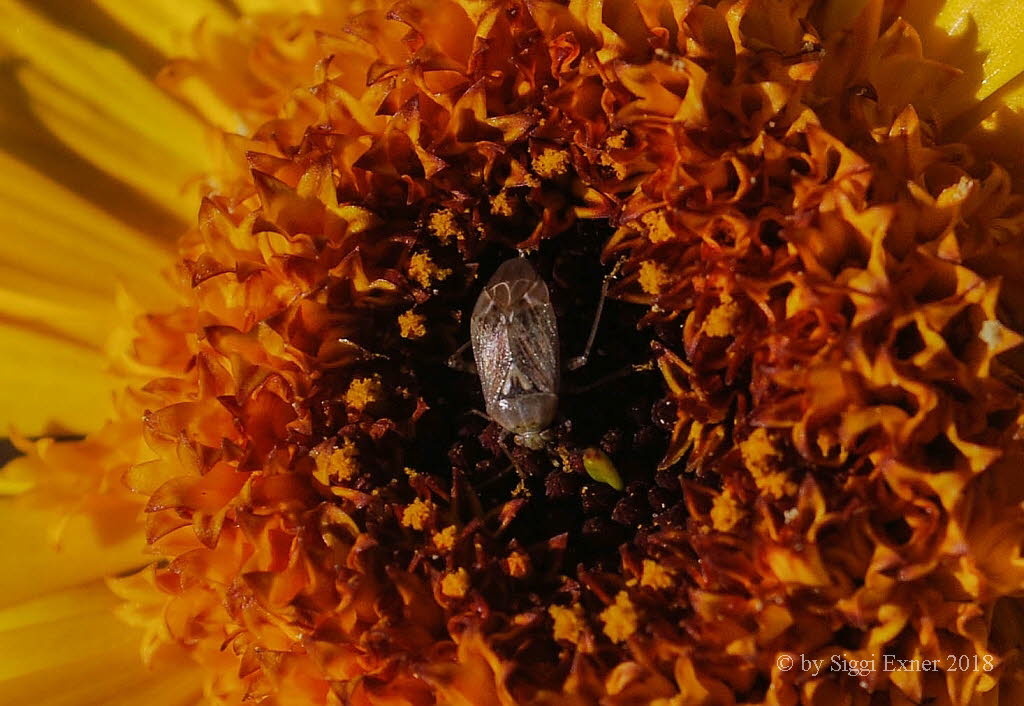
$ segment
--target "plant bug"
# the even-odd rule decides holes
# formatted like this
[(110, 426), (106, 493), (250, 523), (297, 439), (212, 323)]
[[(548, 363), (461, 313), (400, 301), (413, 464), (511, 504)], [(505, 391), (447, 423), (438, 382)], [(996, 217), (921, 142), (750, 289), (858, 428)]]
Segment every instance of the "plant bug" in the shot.
[[(513, 434), (516, 443), (532, 450), (542, 449), (551, 439), (549, 428), (557, 413), (560, 381), (560, 362), (558, 328), (547, 285), (525, 258), (517, 257), (505, 261), (492, 276), (478, 298), (470, 319), (471, 343), (485, 401), (487, 415), (505, 430)], [(568, 367), (573, 370), (586, 363), (594, 339), (613, 271), (605, 280), (594, 321), (583, 354), (571, 360)]]
[(536, 451), (546, 445), (548, 430), (557, 413), (560, 376), (559, 344), (557, 325), (547, 286), (525, 258), (518, 257), (505, 261), (490, 279), (478, 298), (470, 319), (471, 342), (488, 415), (504, 429), (514, 434), (516, 443)]

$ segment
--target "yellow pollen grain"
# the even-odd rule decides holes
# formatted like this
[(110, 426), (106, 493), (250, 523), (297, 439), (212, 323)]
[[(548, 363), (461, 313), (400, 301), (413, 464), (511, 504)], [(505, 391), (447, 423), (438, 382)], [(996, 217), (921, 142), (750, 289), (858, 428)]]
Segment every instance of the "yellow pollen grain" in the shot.
[(641, 217), (641, 221), (645, 227), (645, 231), (648, 239), (653, 243), (662, 243), (670, 241), (675, 238), (675, 234), (668, 223), (665, 214), (663, 210), (648, 211)]
[(640, 263), (639, 282), (644, 292), (653, 295), (661, 294), (660, 293), (664, 285), (669, 281), (663, 265), (652, 260), (645, 260)]
[(398, 322), (401, 336), (408, 339), (415, 338), (420, 338), (426, 334), (425, 317), (416, 313), (411, 309), (399, 315)]
[(314, 477), (325, 485), (330, 485), (332, 480), (343, 481), (347, 480), (358, 472), (358, 465), (357, 460), (358, 452), (354, 443), (346, 438), (341, 446), (328, 452), (318, 453), (315, 458), (316, 466)]
[(364, 409), (367, 404), (376, 400), (381, 390), (380, 379), (376, 376), (369, 378), (356, 378), (350, 384), (345, 396), (345, 401), (348, 406), (358, 410)]
[(528, 568), (528, 564), (527, 557), (523, 554), (519, 552), (512, 552), (506, 559), (506, 568), (509, 575), (516, 578), (520, 578), (526, 575)]
[(457, 529), (454, 525), (450, 525), (434, 535), (433, 540), (436, 547), (443, 551), (449, 551), (454, 547), (457, 536)]
[(458, 529), (453, 525), (451, 525), (434, 534), (433, 539), (435, 547), (442, 551), (450, 551), (454, 546)]
[(553, 635), (556, 640), (561, 640), (575, 643), (579, 641), (583, 630), (583, 616), (582, 609), (577, 603), (570, 608), (556, 605), (549, 606), (548, 612), (553, 621)]
[(645, 559), (642, 563), (642, 574), (640, 582), (642, 586), (658, 590), (670, 588), (673, 583), (672, 574), (668, 569), (653, 560)]
[(491, 204), (491, 211), (495, 214), (507, 217), (511, 217), (514, 212), (513, 204), (504, 190), (493, 197)]
[(604, 624), (604, 632), (613, 642), (623, 642), (636, 632), (638, 621), (637, 612), (628, 595), (625, 591), (620, 591), (616, 596), (614, 604), (606, 608), (600, 615)]
[(623, 129), (621, 132), (606, 139), (606, 143), (609, 148), (618, 149), (625, 148), (629, 137), (629, 132)]
[(465, 569), (460, 568), (454, 572), (448, 574), (443, 578), (441, 588), (442, 593), (446, 596), (454, 598), (459, 598), (464, 597), (469, 588), (469, 576)]
[(711, 512), (711, 518), (714, 528), (719, 531), (724, 532), (731, 531), (735, 526), (743, 517), (743, 513), (736, 499), (730, 490), (727, 487), (722, 493), (715, 498)]
[(447, 243), (452, 237), (461, 238), (462, 232), (457, 223), (454, 212), (449, 209), (442, 209), (432, 214), (429, 223), (429, 227), (432, 233), (443, 243)]
[(545, 148), (540, 154), (533, 159), (533, 166), (536, 173), (543, 178), (549, 179), (567, 172), (569, 164), (569, 155), (566, 151), (549, 148)]
[(741, 311), (738, 303), (727, 293), (723, 293), (720, 297), (720, 304), (709, 312), (702, 326), (703, 333), (711, 337), (724, 337), (730, 335), (734, 329), (734, 323)]
[(442, 280), (451, 274), (451, 270), (438, 267), (431, 259), (428, 254), (423, 252), (413, 254), (410, 259), (408, 270), (409, 276), (425, 288), (429, 287), (434, 280)]
[(422, 531), (431, 517), (433, 509), (432, 503), (417, 498), (414, 502), (406, 507), (403, 512), (402, 521), (402, 525), (418, 531)]
[(601, 153), (599, 157), (599, 163), (614, 170), (616, 177), (621, 180), (626, 178), (629, 173), (629, 169), (627, 163), (619, 162), (607, 153)]
[(774, 470), (773, 464), (781, 455), (774, 445), (768, 432), (765, 428), (759, 427), (749, 437), (740, 443), (740, 449), (746, 468), (751, 474), (760, 490), (773, 498), (778, 498), (794, 494), (797, 490), (796, 484), (790, 480), (787, 473), (781, 470)]

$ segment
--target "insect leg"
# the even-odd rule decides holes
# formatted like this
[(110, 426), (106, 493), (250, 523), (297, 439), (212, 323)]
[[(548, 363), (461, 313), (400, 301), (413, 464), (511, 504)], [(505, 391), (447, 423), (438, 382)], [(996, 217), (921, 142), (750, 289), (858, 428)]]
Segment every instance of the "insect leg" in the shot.
[(580, 368), (587, 363), (592, 346), (594, 342), (599, 325), (610, 283), (619, 270), (621, 263), (621, 259), (604, 278), (602, 285), (601, 293), (589, 335), (584, 349), (582, 354), (573, 358), (568, 362), (567, 367), (570, 370), (575, 370)]
[(597, 380), (588, 384), (581, 386), (573, 386), (567, 385), (564, 390), (565, 394), (573, 395), (584, 394), (616, 380), (636, 373), (654, 370), (653, 366), (648, 367), (648, 364), (634, 364), (628, 365)]
[(447, 365), (452, 369), (476, 375), (477, 373), (475, 361), (466, 361), (463, 356), (466, 349), (471, 345), (472, 341), (467, 341), (454, 352), (447, 360)]
[(504, 454), (511, 464), (511, 467), (514, 468), (521, 481), (525, 481), (526, 476), (522, 470), (516, 462), (511, 449), (508, 446), (507, 435), (503, 435), (498, 438), (498, 443)]

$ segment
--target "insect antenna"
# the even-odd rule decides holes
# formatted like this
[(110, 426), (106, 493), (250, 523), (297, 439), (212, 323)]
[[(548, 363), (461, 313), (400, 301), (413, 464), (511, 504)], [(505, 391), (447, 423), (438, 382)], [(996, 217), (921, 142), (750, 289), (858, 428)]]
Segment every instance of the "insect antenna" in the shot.
[(604, 278), (602, 285), (600, 296), (586, 344), (582, 353), (569, 361), (567, 365), (568, 370), (575, 370), (580, 368), (587, 363), (597, 333), (611, 281), (617, 274), (622, 264), (622, 260), (618, 260), (612, 269)]

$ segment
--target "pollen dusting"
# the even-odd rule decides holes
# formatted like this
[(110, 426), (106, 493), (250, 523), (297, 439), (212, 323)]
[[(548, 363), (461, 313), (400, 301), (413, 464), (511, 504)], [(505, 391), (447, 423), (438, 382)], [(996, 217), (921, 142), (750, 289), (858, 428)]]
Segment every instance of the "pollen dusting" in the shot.
[(429, 288), (433, 282), (443, 280), (451, 274), (451, 269), (441, 268), (435, 264), (427, 253), (419, 252), (412, 255), (409, 262), (408, 269), (409, 276), (424, 288)]
[(583, 612), (581, 606), (574, 604), (570, 607), (555, 605), (549, 606), (548, 612), (553, 622), (553, 635), (555, 639), (573, 643), (577, 643), (582, 636), (584, 625)]
[(465, 596), (469, 589), (470, 584), (468, 572), (464, 568), (460, 568), (453, 572), (445, 575), (442, 581), (441, 588), (443, 595), (454, 598), (461, 598)]
[(657, 295), (661, 293), (662, 289), (668, 281), (668, 277), (662, 264), (652, 260), (645, 260), (640, 263), (639, 280), (641, 286), (644, 292), (651, 295)]
[(671, 227), (667, 222), (664, 210), (660, 209), (645, 213), (640, 219), (643, 225), (648, 239), (654, 244), (669, 242), (675, 238), (675, 234)]
[(671, 572), (661, 564), (649, 559), (642, 560), (642, 573), (640, 581), (641, 586), (657, 589), (665, 589), (670, 588), (673, 584), (673, 577)]
[(433, 535), (433, 544), (438, 549), (445, 552), (450, 551), (454, 546), (457, 534), (457, 529), (454, 525), (450, 525)]
[(729, 532), (743, 519), (744, 515), (742, 508), (731, 491), (727, 488), (715, 497), (711, 512), (711, 518), (714, 528), (721, 532)]
[(616, 594), (614, 603), (606, 608), (599, 616), (604, 623), (604, 632), (614, 643), (623, 642), (629, 638), (636, 632), (638, 624), (638, 616), (635, 608), (627, 592), (622, 590)]
[(491, 201), (491, 212), (498, 215), (509, 217), (514, 216), (514, 208), (513, 201), (509, 196), (508, 192), (502, 191), (497, 194)]
[(412, 310), (408, 310), (399, 315), (398, 321), (401, 337), (410, 339), (423, 337), (426, 333), (426, 318)]
[(780, 459), (780, 453), (772, 442), (769, 432), (764, 427), (758, 427), (739, 445), (745, 466), (751, 474), (760, 490), (773, 498), (779, 498), (794, 494), (797, 489), (796, 484), (790, 480), (786, 471), (775, 468)]
[(345, 439), (340, 446), (314, 452), (314, 457), (316, 464), (314, 475), (319, 482), (325, 485), (330, 485), (334, 482), (344, 482), (355, 476), (359, 469), (357, 461), (358, 452), (354, 443), (350, 439)]
[(550, 148), (544, 148), (542, 152), (533, 159), (533, 166), (536, 173), (543, 178), (550, 179), (567, 173), (570, 163), (569, 155), (567, 151)]
[(623, 130), (618, 133), (612, 135), (607, 138), (606, 143), (609, 148), (616, 149), (621, 149), (627, 146), (629, 138), (629, 131)]
[(718, 305), (709, 312), (702, 325), (702, 329), (706, 335), (713, 337), (725, 337), (731, 335), (734, 329), (734, 324), (741, 311), (739, 304), (727, 293), (721, 293)]
[(403, 512), (402, 519), (402, 525), (418, 531), (420, 531), (424, 529), (432, 516), (434, 509), (432, 503), (417, 498), (414, 502), (407, 506)]
[(616, 159), (608, 153), (602, 153), (599, 157), (599, 163), (611, 169), (615, 174), (616, 178), (621, 180), (626, 178), (629, 174), (629, 165)]
[(458, 225), (454, 212), (449, 209), (442, 209), (431, 214), (429, 221), (429, 227), (431, 232), (437, 239), (446, 244), (453, 238), (463, 238), (462, 230)]
[(381, 392), (381, 383), (379, 375), (374, 377), (353, 379), (349, 386), (344, 398), (347, 404), (352, 408), (356, 410), (363, 410), (370, 403), (378, 399)]

